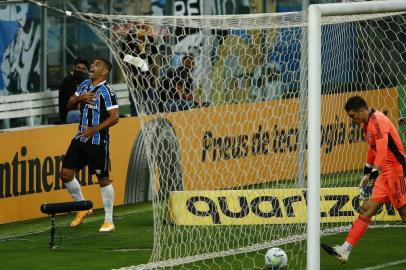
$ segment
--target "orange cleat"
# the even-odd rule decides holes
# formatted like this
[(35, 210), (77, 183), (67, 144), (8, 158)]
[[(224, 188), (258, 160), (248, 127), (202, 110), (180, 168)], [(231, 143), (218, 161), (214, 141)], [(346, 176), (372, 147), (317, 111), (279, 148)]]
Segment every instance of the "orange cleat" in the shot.
[(79, 211), (77, 212), (75, 217), (73, 221), (71, 222), (70, 226), (73, 227), (79, 226), (82, 222), (85, 217), (90, 215), (92, 214), (92, 210), (86, 210), (82, 211)]
[(99, 232), (110, 232), (116, 229), (115, 228), (115, 227), (113, 223), (111, 222), (105, 221), (101, 226), (99, 230)]

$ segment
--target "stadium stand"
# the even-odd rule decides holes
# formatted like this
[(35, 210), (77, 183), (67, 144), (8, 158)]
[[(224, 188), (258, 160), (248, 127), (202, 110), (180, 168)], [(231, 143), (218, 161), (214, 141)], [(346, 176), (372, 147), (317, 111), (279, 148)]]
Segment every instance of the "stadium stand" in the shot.
[[(27, 117), (27, 126), (31, 126), (34, 125), (34, 117), (39, 116), (44, 116), (44, 124), (52, 124), (52, 120), (58, 113), (58, 91), (47, 90), (42, 92), (22, 94), (2, 96), (0, 96), (0, 120)], [(118, 96), (118, 102), (120, 106), (130, 106), (129, 96), (129, 92), (126, 84), (122, 83), (123, 84), (115, 84), (111, 86), (116, 92)]]

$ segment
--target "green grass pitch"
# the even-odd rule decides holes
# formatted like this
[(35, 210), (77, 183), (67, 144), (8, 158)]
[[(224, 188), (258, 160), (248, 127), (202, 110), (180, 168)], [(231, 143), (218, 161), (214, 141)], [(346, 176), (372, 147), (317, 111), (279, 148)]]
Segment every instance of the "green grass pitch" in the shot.
[[(57, 216), (56, 221), (58, 228), (56, 235), (56, 244), (62, 247), (55, 250), (48, 249), (50, 223), (47, 218), (8, 224), (0, 225), (0, 255), (1, 269), (87, 269), (94, 269), (103, 270), (147, 263), (152, 252), (153, 238), (153, 230), (152, 207), (151, 202), (131, 205), (115, 207), (115, 218), (116, 231), (106, 234), (97, 233), (98, 228), (103, 219), (103, 210), (96, 210), (93, 216), (86, 218), (84, 224), (75, 229), (67, 226), (74, 215), (65, 215)], [(384, 229), (370, 229), (352, 253), (350, 262), (344, 265), (339, 264), (321, 250), (321, 270), (338, 269), (389, 269), (394, 270), (406, 269), (406, 252), (404, 246), (406, 239), (406, 228), (386, 228)], [(254, 265), (259, 266), (263, 264), (263, 254), (265, 250), (251, 258), (239, 256), (210, 260), (200, 263), (195, 263), (191, 269), (248, 269)], [(341, 243), (346, 234), (339, 234), (334, 236), (324, 237), (320, 241), (333, 244)], [(303, 254), (294, 260), (302, 260), (305, 255)], [(189, 269), (186, 265), (178, 269)], [(295, 246), (287, 249), (294, 250)], [(383, 266), (390, 263), (394, 265)], [(302, 263), (303, 269), (306, 263)], [(287, 267), (291, 270), (295, 267)], [(306, 243), (302, 243), (302, 248)]]

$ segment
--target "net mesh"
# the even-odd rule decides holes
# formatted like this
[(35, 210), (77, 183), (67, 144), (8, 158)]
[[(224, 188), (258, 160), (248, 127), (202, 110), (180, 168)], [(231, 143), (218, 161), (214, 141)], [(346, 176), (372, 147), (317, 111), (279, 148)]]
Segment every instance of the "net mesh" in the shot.
[[(154, 243), (152, 256), (149, 264), (131, 267), (130, 269), (172, 268), (177, 269), (264, 269), (264, 253), (268, 247), (278, 246), (285, 250), (289, 258), (288, 269), (305, 269), (306, 231), (306, 161), (307, 25), (305, 12), (288, 14), (186, 17), (147, 17), (80, 14), (108, 45), (122, 70), (134, 103), (134, 112), (143, 122), (141, 138), (148, 160), (150, 186), (154, 208)], [(406, 67), (406, 18), (404, 13), (340, 16), (322, 18), (322, 89), (321, 164), (322, 184), (321, 201), (322, 235), (345, 231), (354, 219), (360, 203), (357, 189), (367, 150), (361, 130), (348, 120), (342, 107), (347, 98), (356, 94), (363, 96), (372, 107), (385, 112), (395, 123), (405, 115), (404, 90)], [(397, 224), (393, 209), (387, 206), (375, 220), (375, 225)]]

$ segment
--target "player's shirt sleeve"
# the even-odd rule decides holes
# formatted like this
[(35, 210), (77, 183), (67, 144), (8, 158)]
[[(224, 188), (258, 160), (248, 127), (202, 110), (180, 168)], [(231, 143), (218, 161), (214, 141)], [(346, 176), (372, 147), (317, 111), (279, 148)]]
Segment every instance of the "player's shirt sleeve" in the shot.
[(86, 80), (84, 81), (78, 86), (76, 91), (75, 94), (77, 96), (78, 96), (83, 93), (84, 93), (90, 82), (90, 80)]
[(373, 165), (379, 168), (382, 168), (386, 159), (388, 151), (388, 135), (390, 127), (388, 122), (386, 121), (390, 121), (389, 119), (385, 118), (378, 117), (373, 117), (371, 125), (371, 131), (375, 138), (376, 148), (375, 159)]
[(375, 155), (374, 150), (370, 147), (368, 150), (367, 156), (367, 160), (366, 163), (372, 166), (374, 163), (375, 159)]
[(107, 111), (113, 109), (115, 109), (119, 107), (117, 101), (117, 96), (115, 92), (110, 86), (111, 85), (106, 84), (105, 87), (105, 91), (102, 91), (103, 99), (105, 103), (105, 106)]

